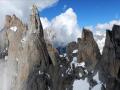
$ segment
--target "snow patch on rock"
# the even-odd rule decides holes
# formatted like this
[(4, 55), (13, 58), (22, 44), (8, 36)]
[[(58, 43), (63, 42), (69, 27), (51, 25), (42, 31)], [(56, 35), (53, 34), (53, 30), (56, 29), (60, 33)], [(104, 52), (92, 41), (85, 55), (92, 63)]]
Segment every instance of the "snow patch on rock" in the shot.
[(98, 84), (91, 89), (93, 90), (101, 90), (101, 84)]
[(99, 76), (98, 71), (97, 74), (92, 78), (97, 81), (98, 84), (91, 89), (93, 90), (101, 90), (102, 83), (101, 83), (99, 79)]
[[(73, 84), (73, 90), (89, 90), (89, 83), (87, 82), (87, 78), (84, 80), (75, 80)], [(97, 89), (96, 88), (96, 90), (97, 90)]]
[(74, 49), (72, 53), (77, 53), (78, 51), (78, 49), (75, 50)]
[(12, 26), (14, 27), (10, 27), (10, 31), (11, 30), (15, 32), (17, 31), (17, 26)]
[(85, 62), (77, 63), (77, 57), (73, 57), (73, 61), (71, 63), (71, 68), (74, 63), (75, 67), (82, 66), (80, 67), (85, 67)]
[(100, 83), (99, 76), (98, 71), (97, 74), (92, 78), (98, 82), (96, 83)]
[(8, 60), (8, 56), (5, 56), (5, 60)]
[(21, 41), (22, 42), (26, 41), (26, 38), (24, 36)]
[(39, 70), (39, 75), (43, 74), (44, 73)]

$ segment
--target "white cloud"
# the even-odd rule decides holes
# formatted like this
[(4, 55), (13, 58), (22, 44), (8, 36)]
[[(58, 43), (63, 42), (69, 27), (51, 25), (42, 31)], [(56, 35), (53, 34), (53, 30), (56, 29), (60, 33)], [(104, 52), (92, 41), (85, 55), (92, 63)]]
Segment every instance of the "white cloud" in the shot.
[[(57, 43), (57, 45), (61, 45), (61, 44), (63, 45), (68, 43), (69, 42), (77, 40), (78, 37), (81, 37), (81, 30), (78, 24), (77, 17), (76, 13), (74, 12), (72, 8), (67, 9), (64, 13), (62, 13), (54, 18), (50, 21), (46, 18), (41, 18), (42, 23), (44, 28), (48, 28), (53, 30), (56, 36), (56, 40), (55, 38), (54, 43)], [(104, 23), (100, 23), (94, 26), (90, 25), (92, 26), (85, 26), (85, 28), (92, 30), (92, 31), (94, 35), (94, 37), (100, 49), (101, 54), (102, 52), (105, 41), (106, 33), (106, 29), (110, 29), (111, 30), (114, 24), (120, 25), (120, 20), (112, 20), (112, 21)]]
[(51, 22), (45, 17), (40, 17), (43, 27), (43, 29), (45, 29), (51, 26)]
[(5, 15), (9, 14), (12, 15), (10, 14), (15, 14), (20, 18), (22, 18), (22, 20), (26, 21), (29, 19), (25, 17), (28, 17), (30, 14), (30, 10), (29, 10), (33, 4), (36, 4), (39, 8), (40, 12), (41, 11), (46, 8), (50, 7), (59, 1), (57, 0), (0, 0), (0, 10), (1, 14), (0, 15), (1, 19), (0, 23), (0, 27), (2, 27), (4, 23), (3, 23)]
[(98, 24), (92, 28), (96, 31), (94, 31), (93, 30), (95, 39), (97, 42), (99, 47), (101, 52), (102, 52), (105, 41), (106, 35), (106, 30), (109, 29), (107, 30), (112, 30), (112, 28), (114, 24), (119, 25), (120, 25), (120, 20), (112, 20), (112, 21), (105, 23)]
[(95, 28), (98, 30), (103, 30), (110, 29), (111, 30), (114, 24), (120, 25), (120, 20), (113, 20), (107, 23), (99, 24), (97, 24)]
[(92, 25), (90, 26), (85, 26), (84, 28), (86, 29), (93, 30), (94, 27)]
[(104, 46), (106, 34), (106, 33), (105, 29), (104, 31), (95, 30), (97, 31), (93, 32), (94, 33), (94, 37), (99, 47), (101, 54)]
[[(74, 12), (72, 8), (67, 9), (64, 13), (62, 13), (54, 18), (50, 21), (47, 20), (47, 18), (41, 18), (42, 23), (44, 28), (52, 28), (50, 29), (54, 30), (54, 31), (56, 35), (56, 39), (55, 37), (54, 43), (58, 45), (64, 45), (68, 43), (69, 42), (77, 40), (77, 38), (81, 36), (81, 31), (77, 21), (77, 16), (75, 12)], [(46, 26), (47, 24), (48, 26), (48, 27)]]

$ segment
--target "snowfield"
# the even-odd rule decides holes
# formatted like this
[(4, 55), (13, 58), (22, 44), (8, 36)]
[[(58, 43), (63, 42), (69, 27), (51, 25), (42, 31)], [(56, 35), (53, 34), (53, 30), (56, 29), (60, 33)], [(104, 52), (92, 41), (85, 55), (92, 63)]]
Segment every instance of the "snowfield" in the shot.
[[(89, 83), (87, 82), (87, 78), (84, 79), (86, 80), (75, 80), (73, 84), (73, 90), (89, 90)], [(92, 78), (97, 81), (98, 84), (94, 87), (93, 86), (92, 90), (101, 90), (101, 82), (99, 80), (98, 73)]]
[(78, 49), (75, 50), (74, 49), (72, 53), (77, 53), (78, 51)]
[(85, 62), (77, 63), (77, 57), (73, 57), (73, 61), (71, 63), (71, 68), (73, 63), (75, 66), (75, 67), (80, 66), (85, 67)]
[(83, 80), (75, 80), (73, 84), (73, 90), (89, 90), (89, 82), (88, 84), (87, 79)]

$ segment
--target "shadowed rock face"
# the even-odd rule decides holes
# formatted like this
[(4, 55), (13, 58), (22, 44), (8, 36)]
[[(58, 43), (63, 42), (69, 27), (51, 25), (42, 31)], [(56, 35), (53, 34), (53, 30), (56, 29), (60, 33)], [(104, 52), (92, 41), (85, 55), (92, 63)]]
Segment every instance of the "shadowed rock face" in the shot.
[(98, 46), (93, 37), (93, 35), (91, 31), (86, 29), (83, 29), (82, 33), (82, 37), (80, 41), (79, 40), (78, 49), (78, 61), (79, 63), (84, 61), (86, 64), (87, 69), (88, 67), (88, 71), (90, 71), (94, 70), (95, 67), (97, 63), (100, 59), (100, 55), (101, 57), (100, 52)]
[(73, 58), (73, 50), (78, 50), (78, 44), (75, 42), (71, 42), (67, 44), (69, 45), (66, 46), (66, 52), (68, 57), (71, 62)]
[(120, 74), (120, 26), (116, 25), (114, 25), (112, 31), (108, 30), (106, 32), (106, 36), (105, 45), (103, 49), (103, 53), (101, 61), (101, 62), (100, 66), (101, 64), (100, 71), (101, 69), (100, 76), (100, 80), (102, 80), (102, 82), (106, 84), (106, 90), (119, 90), (120, 88), (120, 76), (119, 78)]

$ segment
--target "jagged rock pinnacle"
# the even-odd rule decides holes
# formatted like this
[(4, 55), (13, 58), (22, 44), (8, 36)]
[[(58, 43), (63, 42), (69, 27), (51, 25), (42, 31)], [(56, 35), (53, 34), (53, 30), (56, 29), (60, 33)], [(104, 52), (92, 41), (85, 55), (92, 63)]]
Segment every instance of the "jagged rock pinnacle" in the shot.
[(85, 40), (93, 39), (93, 35), (91, 31), (87, 29), (84, 28), (82, 34), (82, 38)]
[(33, 5), (32, 8), (32, 15), (34, 15), (38, 14), (38, 10), (36, 5)]
[(40, 37), (41, 37), (45, 36), (43, 34), (43, 30), (42, 23), (41, 22), (39, 13), (37, 8), (36, 5), (33, 5), (32, 9), (32, 13), (30, 18), (31, 24), (31, 29), (35, 31), (32, 32), (37, 33), (41, 34), (40, 35)]
[(100, 59), (100, 52), (97, 44), (95, 40), (94, 39), (93, 35), (91, 31), (86, 29), (83, 29), (82, 33), (82, 37), (80, 41), (79, 40), (78, 49), (78, 62), (80, 62), (85, 61), (86, 63), (86, 65), (88, 69), (88, 71), (94, 70), (95, 67), (97, 63)]
[(103, 49), (101, 62), (100, 65), (101, 66), (100, 69), (100, 80), (105, 83), (106, 83), (106, 90), (119, 90), (120, 88), (120, 76), (119, 78), (120, 74), (120, 26), (118, 25), (114, 25), (112, 29), (112, 32), (111, 30), (107, 30), (106, 33), (106, 37), (105, 44)]

